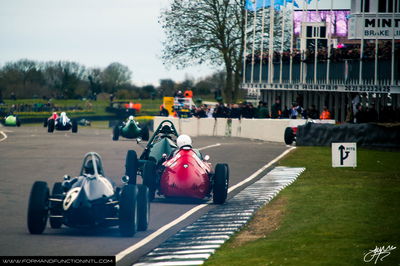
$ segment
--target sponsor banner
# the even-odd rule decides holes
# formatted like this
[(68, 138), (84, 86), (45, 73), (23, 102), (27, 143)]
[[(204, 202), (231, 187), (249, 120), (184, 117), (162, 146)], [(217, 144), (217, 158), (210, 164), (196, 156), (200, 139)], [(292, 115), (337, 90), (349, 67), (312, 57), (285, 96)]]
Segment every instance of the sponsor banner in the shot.
[(282, 83), (278, 84), (256, 83), (242, 83), (242, 89), (252, 90), (256, 89), (265, 90), (279, 90), (302, 91), (315, 91), (338, 92), (356, 92), (383, 93), (400, 94), (400, 86), (380, 85), (361, 85), (339, 84), (296, 84)]
[(352, 14), (349, 20), (349, 25), (348, 38), (351, 39), (386, 39), (386, 40), (394, 38), (398, 40), (400, 39), (400, 15), (395, 13), (394, 19), (391, 13), (384, 14), (378, 14), (378, 17), (374, 14), (365, 14), (363, 19), (361, 14)]

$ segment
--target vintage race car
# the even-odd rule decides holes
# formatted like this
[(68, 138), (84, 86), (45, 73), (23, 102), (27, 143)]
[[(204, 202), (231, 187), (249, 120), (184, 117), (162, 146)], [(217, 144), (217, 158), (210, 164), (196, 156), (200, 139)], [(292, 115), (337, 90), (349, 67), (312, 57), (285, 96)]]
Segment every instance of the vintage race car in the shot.
[(85, 155), (79, 177), (72, 178), (68, 176), (64, 176), (64, 182), (55, 182), (51, 194), (46, 182), (40, 181), (36, 181), (33, 185), (29, 199), (28, 212), (28, 229), (31, 234), (41, 234), (45, 229), (49, 217), (51, 228), (60, 228), (63, 224), (70, 227), (81, 228), (85, 228), (119, 226), (119, 231), (122, 236), (133, 236), (137, 230), (142, 231), (146, 230), (148, 226), (149, 216), (149, 191), (147, 187), (143, 185), (128, 184), (128, 177), (121, 178), (125, 184), (121, 187), (115, 187), (112, 181), (104, 175), (101, 158), (96, 152), (91, 152)]
[(172, 123), (166, 120), (161, 123), (138, 161), (136, 154), (133, 150), (128, 151), (126, 159), (126, 174), (135, 180), (137, 175), (141, 175), (144, 183), (149, 189), (150, 200), (154, 199), (156, 191), (160, 195), (167, 197), (180, 197), (202, 199), (213, 196), (213, 203), (220, 204), (226, 201), (229, 181), (229, 168), (227, 164), (217, 164), (214, 172), (207, 155), (203, 157), (200, 152), (190, 147), (185, 147), (178, 150), (175, 138), (179, 136), (178, 135)]
[(21, 126), (21, 122), (17, 116), (12, 114), (10, 115), (9, 115), (4, 118), (4, 122), (3, 122), (5, 126), (15, 126), (19, 127)]
[(130, 116), (127, 121), (115, 126), (113, 130), (113, 140), (116, 141), (118, 140), (120, 136), (130, 139), (144, 140), (147, 141), (149, 140), (149, 130), (147, 126), (145, 125), (141, 127), (139, 125), (134, 119), (133, 116)]
[(55, 131), (53, 130), (65, 131), (72, 130), (73, 134), (78, 132), (78, 125), (77, 121), (69, 119), (64, 111), (58, 117), (57, 113), (53, 113), (47, 120), (45, 118), (43, 126), (48, 128), (48, 133), (52, 133)]

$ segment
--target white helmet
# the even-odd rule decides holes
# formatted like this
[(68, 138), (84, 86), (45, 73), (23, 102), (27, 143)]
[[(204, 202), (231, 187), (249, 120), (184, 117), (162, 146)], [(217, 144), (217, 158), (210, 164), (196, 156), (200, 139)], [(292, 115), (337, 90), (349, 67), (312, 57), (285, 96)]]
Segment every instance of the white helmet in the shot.
[(177, 139), (177, 145), (179, 149), (184, 148), (182, 147), (187, 147), (191, 148), (192, 146), (192, 141), (190, 137), (190, 136), (184, 134), (180, 135)]
[(132, 116), (133, 115), (129, 116), (128, 120), (133, 120), (135, 118)]

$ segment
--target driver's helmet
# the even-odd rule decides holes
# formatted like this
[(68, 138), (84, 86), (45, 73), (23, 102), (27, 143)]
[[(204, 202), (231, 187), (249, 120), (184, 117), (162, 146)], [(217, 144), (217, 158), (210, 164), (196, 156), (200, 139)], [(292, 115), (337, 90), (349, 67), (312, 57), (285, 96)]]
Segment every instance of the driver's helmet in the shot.
[(192, 141), (190, 137), (190, 136), (183, 134), (181, 135), (177, 138), (177, 145), (179, 149), (186, 148), (192, 148)]
[[(94, 175), (95, 173), (95, 171), (93, 163), (93, 159), (91, 158), (88, 160), (87, 160), (84, 166), (84, 173), (87, 174)], [(96, 157), (95, 159), (97, 167), (99, 166), (99, 161)]]
[(128, 122), (135, 120), (134, 119), (134, 115), (133, 117), (132, 115), (128, 117)]

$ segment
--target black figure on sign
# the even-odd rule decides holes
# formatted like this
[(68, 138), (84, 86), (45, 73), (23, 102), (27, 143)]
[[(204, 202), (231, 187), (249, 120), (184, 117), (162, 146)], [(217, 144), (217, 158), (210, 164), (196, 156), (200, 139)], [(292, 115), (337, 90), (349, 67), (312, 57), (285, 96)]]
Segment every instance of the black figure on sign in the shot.
[(338, 149), (340, 150), (340, 165), (343, 165), (344, 160), (348, 158), (350, 151), (345, 151), (344, 153), (345, 148), (342, 144)]

